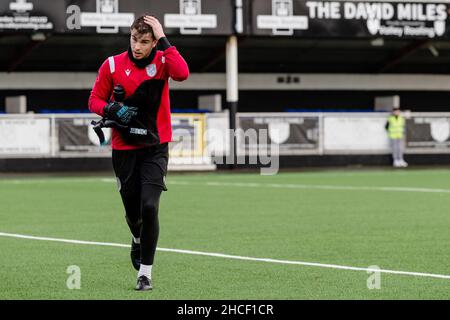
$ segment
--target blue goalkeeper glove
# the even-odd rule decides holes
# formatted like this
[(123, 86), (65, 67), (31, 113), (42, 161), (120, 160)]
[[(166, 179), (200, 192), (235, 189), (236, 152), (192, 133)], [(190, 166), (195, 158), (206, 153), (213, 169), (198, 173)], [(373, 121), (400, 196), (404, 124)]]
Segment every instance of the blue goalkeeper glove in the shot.
[(119, 122), (122, 124), (129, 124), (131, 121), (137, 114), (138, 109), (135, 107), (130, 107), (118, 102), (112, 102), (110, 103), (104, 107), (104, 113), (107, 118), (111, 120)]

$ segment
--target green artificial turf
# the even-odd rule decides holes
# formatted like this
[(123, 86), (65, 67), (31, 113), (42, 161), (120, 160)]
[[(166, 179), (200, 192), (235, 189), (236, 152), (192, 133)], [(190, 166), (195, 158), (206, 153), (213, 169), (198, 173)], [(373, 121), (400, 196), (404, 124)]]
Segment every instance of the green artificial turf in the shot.
[[(450, 170), (407, 170), (335, 171), (282, 173), (272, 176), (263, 176), (253, 173), (238, 174), (220, 173), (188, 174), (169, 174), (167, 181), (169, 191), (163, 194), (160, 207), (160, 231), (159, 248), (190, 250), (238, 256), (329, 264), (366, 268), (373, 265), (392, 270), (450, 275), (448, 251), (450, 244)], [(381, 273), (380, 289), (367, 289), (368, 272), (309, 266), (244, 260), (157, 250), (153, 272), (154, 290), (150, 292), (133, 291), (136, 273), (129, 262), (129, 248), (42, 241), (0, 236), (0, 299), (450, 299), (450, 279)], [(113, 243), (130, 244), (130, 237), (115, 180), (110, 177), (39, 177), (1, 178), (0, 183), (0, 232), (36, 236)], [(81, 269), (81, 289), (69, 290), (65, 284), (70, 275), (65, 271), (73, 264)]]

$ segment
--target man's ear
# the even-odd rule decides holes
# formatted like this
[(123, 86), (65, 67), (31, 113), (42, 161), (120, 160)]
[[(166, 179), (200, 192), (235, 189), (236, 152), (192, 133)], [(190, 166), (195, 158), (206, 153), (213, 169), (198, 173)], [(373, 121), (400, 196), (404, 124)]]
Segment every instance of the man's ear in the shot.
[(155, 40), (152, 41), (152, 49), (153, 49), (157, 46), (158, 42), (159, 41), (155, 39)]

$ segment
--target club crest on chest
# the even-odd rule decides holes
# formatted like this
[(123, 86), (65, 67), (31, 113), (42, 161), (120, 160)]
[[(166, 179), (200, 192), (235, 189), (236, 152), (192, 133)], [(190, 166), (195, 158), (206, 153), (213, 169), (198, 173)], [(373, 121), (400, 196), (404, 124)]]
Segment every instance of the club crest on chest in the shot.
[(155, 64), (151, 64), (146, 67), (147, 76), (148, 75), (149, 77), (153, 77), (155, 76), (157, 72), (156, 66)]

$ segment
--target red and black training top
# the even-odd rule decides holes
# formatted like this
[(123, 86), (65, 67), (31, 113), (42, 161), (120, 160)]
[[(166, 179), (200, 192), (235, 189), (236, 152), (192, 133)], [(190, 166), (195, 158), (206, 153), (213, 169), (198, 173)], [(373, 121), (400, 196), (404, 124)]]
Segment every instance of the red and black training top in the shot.
[[(170, 107), (169, 92), (169, 78), (178, 81), (183, 81), (187, 79), (189, 75), (189, 69), (187, 63), (174, 46), (170, 46), (165, 38), (165, 51), (153, 49), (150, 57), (143, 61), (134, 59), (130, 50), (115, 56), (110, 57), (104, 61), (100, 68), (89, 99), (89, 110), (103, 117), (104, 113), (103, 109), (113, 98), (113, 92), (114, 86), (121, 84), (125, 91), (125, 98), (133, 94), (142, 82), (151, 79), (160, 79), (165, 81), (156, 120), (158, 134), (161, 144), (172, 141), (172, 133)], [(127, 144), (122, 138), (117, 130), (112, 128), (112, 148), (116, 150), (128, 150), (142, 148), (143, 146)], [(145, 61), (145, 65), (141, 64)]]

